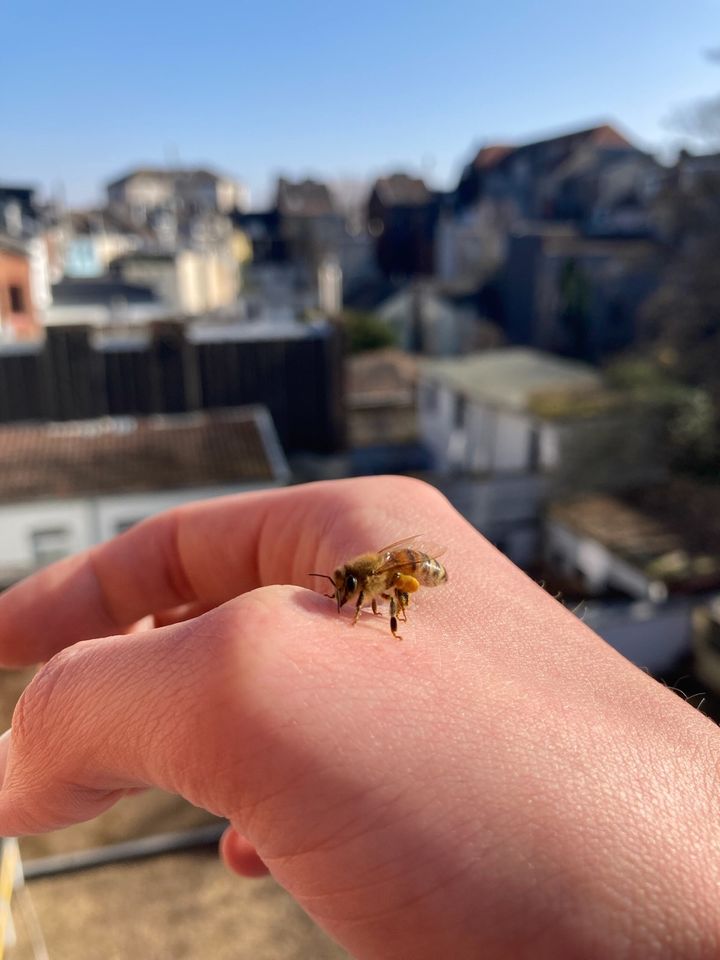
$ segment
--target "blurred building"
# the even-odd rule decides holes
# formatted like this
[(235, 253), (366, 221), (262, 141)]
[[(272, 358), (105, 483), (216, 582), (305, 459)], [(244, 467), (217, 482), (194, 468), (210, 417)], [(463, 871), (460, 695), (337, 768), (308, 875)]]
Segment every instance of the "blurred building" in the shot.
[(666, 483), (631, 488), (615, 493), (597, 493), (565, 498), (551, 504), (546, 517), (545, 554), (556, 569), (580, 580), (585, 595), (590, 597), (615, 589), (634, 599), (658, 601), (673, 596), (697, 595), (720, 589), (720, 542), (716, 510), (720, 504), (719, 490), (687, 480), (677, 479)]
[(435, 196), (421, 179), (401, 173), (379, 178), (374, 184), (368, 202), (367, 219), (369, 234), (374, 238), (377, 263), (381, 272), (387, 277), (404, 277), (434, 274), (434, 235), (438, 214), (438, 204)]
[(703, 154), (693, 154), (686, 150), (680, 150), (675, 166), (669, 171), (668, 178), (670, 182), (679, 187), (681, 191), (691, 191), (704, 181), (715, 182), (720, 178), (720, 152), (715, 152)]
[(651, 672), (663, 671), (690, 652), (694, 615), (720, 587), (720, 540), (717, 520), (720, 501), (717, 489), (677, 478), (669, 482), (635, 487), (609, 494), (576, 495), (552, 503), (546, 514), (543, 542), (544, 567), (554, 587), (567, 596), (588, 598), (582, 617), (596, 631), (629, 658)]
[(661, 251), (656, 241), (661, 231), (655, 201), (664, 173), (654, 158), (640, 150), (611, 125), (605, 124), (521, 145), (494, 144), (481, 148), (464, 170), (451, 203), (444, 206), (435, 237), (438, 272), (443, 282), (463, 291), (487, 291), (493, 305), (487, 317), (499, 324), (510, 341), (595, 362), (632, 344), (636, 335), (635, 319), (639, 307), (656, 286), (661, 275)]
[(631, 345), (636, 339), (636, 320), (640, 307), (657, 286), (662, 273), (663, 253), (659, 245), (649, 239), (587, 237), (579, 234), (572, 225), (547, 223), (528, 224), (512, 232), (507, 239), (506, 256), (498, 278), (501, 301), (501, 326), (510, 341), (565, 355), (596, 362)]
[(247, 407), (234, 410), (140, 418), (130, 417), (39, 425), (5, 426), (0, 428), (0, 525), (4, 533), (0, 545), (0, 587), (5, 587), (38, 568), (122, 533), (132, 525), (163, 510), (197, 499), (282, 485), (288, 481), (288, 469), (270, 415), (265, 407)]
[(336, 208), (332, 194), (326, 184), (308, 179), (296, 182), (280, 177), (277, 184), (275, 207), (278, 217), (278, 230), (289, 258), (305, 265), (314, 272), (329, 257), (336, 259), (345, 233), (344, 217)]
[(156, 319), (167, 318), (171, 311), (169, 307), (159, 299), (150, 287), (126, 282), (117, 276), (106, 274), (96, 278), (63, 278), (52, 286), (52, 303), (45, 313), (44, 321), (46, 326), (85, 325), (101, 326), (134, 323), (146, 323)]
[(147, 234), (135, 227), (127, 220), (108, 210), (89, 210), (85, 211), (71, 211), (64, 219), (64, 256), (63, 275), (70, 278), (90, 278), (99, 277), (106, 273), (113, 260), (143, 245), (148, 239)]
[(417, 358), (398, 349), (389, 348), (369, 351), (349, 356), (347, 362), (347, 403), (349, 460), (347, 472), (357, 475), (410, 472), (425, 469), (429, 466), (428, 456), (420, 442), (417, 418)]
[(247, 201), (247, 190), (235, 180), (206, 169), (196, 168), (172, 168), (140, 167), (107, 184), (108, 205), (113, 209), (127, 216), (137, 225), (146, 223), (153, 213), (160, 211), (170, 211), (181, 217), (208, 212), (229, 213), (234, 210), (244, 208)]
[(373, 312), (393, 330), (397, 346), (401, 349), (426, 356), (455, 356), (502, 345), (504, 338), (499, 328), (481, 318), (478, 301), (475, 296), (458, 293), (431, 279), (417, 278), (402, 285), (376, 305)]
[(16, 239), (34, 233), (38, 218), (38, 213), (36, 205), (35, 188), (26, 185), (0, 184), (0, 231)]
[(229, 247), (218, 249), (180, 249), (172, 253), (137, 251), (125, 254), (111, 262), (111, 274), (126, 283), (147, 287), (152, 291), (156, 299), (164, 304), (168, 313), (180, 315), (195, 315), (231, 305), (237, 300), (240, 286), (240, 275), (238, 261)]
[(0, 339), (20, 340), (35, 339), (39, 334), (40, 328), (33, 296), (31, 261), (29, 253), (25, 245), (0, 233)]
[[(29, 272), (29, 292), (25, 300), (31, 307), (32, 323), (42, 322), (45, 311), (51, 301), (50, 253), (44, 234), (43, 212), (38, 205), (34, 188), (24, 185), (0, 184), (0, 237), (4, 237), (6, 248), (11, 244), (16, 258), (22, 252), (26, 255)], [(26, 336), (27, 330), (24, 322), (18, 329), (19, 336)], [(6, 326), (5, 336), (12, 334), (12, 329)], [(24, 315), (29, 316), (26, 309)]]
[(463, 171), (456, 192), (456, 205), (462, 210), (484, 204), (494, 205), (508, 212), (513, 220), (554, 220), (576, 223), (584, 232), (600, 235), (646, 236), (652, 232), (652, 222), (649, 202), (657, 185), (659, 165), (651, 156), (640, 150), (610, 124), (597, 126), (517, 146), (489, 145), (482, 148)]
[(479, 204), (460, 210), (453, 210), (445, 207), (440, 212), (435, 235), (435, 272), (439, 281), (461, 292), (477, 291), (503, 262), (506, 254), (508, 234), (514, 219), (508, 207), (501, 204)]
[(540, 543), (542, 509), (547, 500), (570, 491), (611, 490), (661, 480), (665, 472), (662, 442), (662, 412), (634, 407), (624, 397), (604, 389), (602, 377), (590, 366), (529, 349), (505, 348), (451, 359), (423, 361), (419, 371), (418, 401), (421, 438), (433, 457), (434, 481), (465, 516), (516, 562), (526, 567), (537, 560)]

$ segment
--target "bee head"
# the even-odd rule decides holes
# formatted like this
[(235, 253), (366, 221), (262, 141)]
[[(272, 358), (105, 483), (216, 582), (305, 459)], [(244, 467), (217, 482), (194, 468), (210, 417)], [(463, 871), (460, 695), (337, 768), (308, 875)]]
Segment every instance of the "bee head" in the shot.
[(347, 601), (357, 588), (357, 578), (352, 574), (347, 574), (344, 568), (338, 568), (335, 572), (333, 577), (326, 574), (311, 573), (310, 576), (323, 578), (328, 580), (332, 585), (333, 589), (333, 593), (325, 596), (336, 601), (338, 612), (340, 612), (341, 608)]
[(358, 579), (356, 575), (346, 569), (341, 568), (335, 571), (334, 581), (336, 585), (336, 596), (339, 612), (341, 608), (356, 592), (358, 588)]
[(357, 575), (345, 567), (341, 567), (337, 569), (332, 577), (326, 574), (311, 573), (310, 576), (319, 577), (326, 579), (333, 585), (333, 593), (325, 596), (336, 601), (338, 613), (344, 605), (358, 590), (359, 581)]

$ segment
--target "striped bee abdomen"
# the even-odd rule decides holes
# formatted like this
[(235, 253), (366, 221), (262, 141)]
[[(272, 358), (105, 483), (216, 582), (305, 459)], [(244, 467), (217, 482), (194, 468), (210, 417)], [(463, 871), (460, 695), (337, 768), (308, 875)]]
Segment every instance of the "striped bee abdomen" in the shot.
[(419, 551), (408, 548), (393, 551), (393, 559), (404, 572), (416, 578), (422, 585), (430, 587), (438, 585), (447, 581), (447, 573), (443, 565), (437, 560)]

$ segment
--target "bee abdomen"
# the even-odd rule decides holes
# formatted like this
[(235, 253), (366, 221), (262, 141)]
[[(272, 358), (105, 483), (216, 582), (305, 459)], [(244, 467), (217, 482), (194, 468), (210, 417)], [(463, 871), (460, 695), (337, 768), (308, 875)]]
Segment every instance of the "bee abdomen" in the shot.
[(425, 586), (434, 586), (443, 583), (447, 580), (447, 572), (441, 563), (426, 554), (406, 548), (403, 552), (404, 557), (399, 557), (407, 571)]

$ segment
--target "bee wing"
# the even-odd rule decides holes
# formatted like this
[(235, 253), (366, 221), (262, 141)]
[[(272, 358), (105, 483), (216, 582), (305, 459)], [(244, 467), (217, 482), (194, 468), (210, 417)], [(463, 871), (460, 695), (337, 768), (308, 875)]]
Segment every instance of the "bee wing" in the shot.
[(412, 545), (415, 546), (415, 541), (419, 540), (421, 535), (413, 535), (408, 537), (402, 538), (388, 545), (381, 548), (377, 551), (379, 555), (384, 555), (398, 548)]
[(384, 573), (407, 566), (407, 561), (402, 561), (395, 556), (396, 551), (406, 547), (425, 554), (432, 559), (437, 559), (445, 553), (447, 548), (433, 541), (427, 540), (420, 535), (416, 535), (396, 541), (377, 552), (382, 558), (381, 565), (373, 572), (378, 573)]

